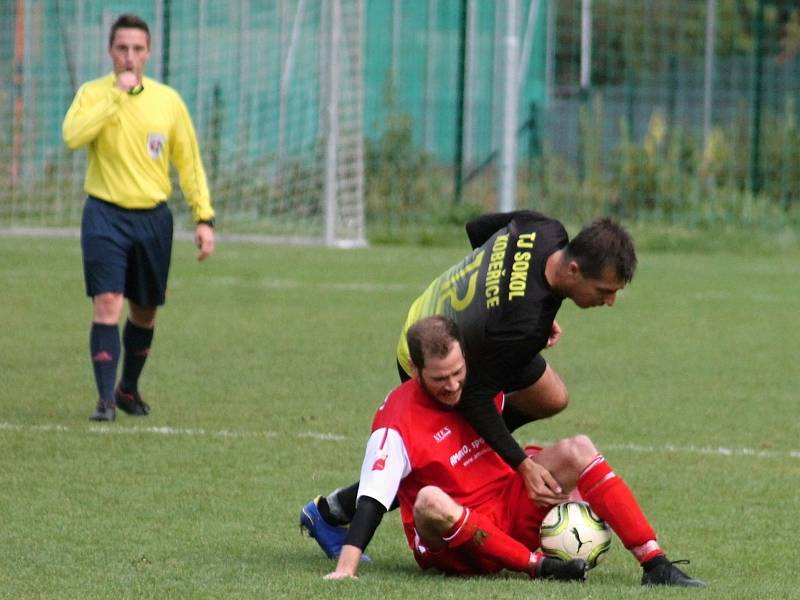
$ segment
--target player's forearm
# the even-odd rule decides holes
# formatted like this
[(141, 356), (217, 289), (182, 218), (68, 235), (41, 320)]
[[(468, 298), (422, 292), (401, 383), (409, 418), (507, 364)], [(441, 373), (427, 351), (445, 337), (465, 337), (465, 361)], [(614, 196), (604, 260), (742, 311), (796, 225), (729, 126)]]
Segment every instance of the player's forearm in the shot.
[(357, 547), (363, 551), (368, 545), (381, 522), (386, 509), (382, 504), (373, 498), (368, 496), (360, 496), (357, 501), (356, 511), (348, 529), (348, 533), (345, 540), (345, 544)]
[(357, 503), (356, 512), (349, 526), (348, 533), (341, 550), (335, 571), (325, 576), (325, 579), (339, 579), (351, 577), (356, 577), (358, 567), (365, 549), (381, 521), (386, 509), (380, 502), (368, 496), (359, 496)]
[(483, 398), (470, 400), (464, 398), (460, 405), (461, 412), (474, 428), (508, 465), (515, 469), (526, 458), (526, 454), (508, 430), (501, 415), (491, 401)]
[(354, 577), (356, 576), (361, 557), (363, 553), (360, 548), (348, 544), (344, 544), (339, 557), (335, 571), (336, 574)]
[(387, 509), (379, 501), (367, 496), (360, 496), (358, 500), (355, 514), (351, 523), (339, 557), (336, 569), (328, 578), (355, 577), (364, 550), (371, 540)]

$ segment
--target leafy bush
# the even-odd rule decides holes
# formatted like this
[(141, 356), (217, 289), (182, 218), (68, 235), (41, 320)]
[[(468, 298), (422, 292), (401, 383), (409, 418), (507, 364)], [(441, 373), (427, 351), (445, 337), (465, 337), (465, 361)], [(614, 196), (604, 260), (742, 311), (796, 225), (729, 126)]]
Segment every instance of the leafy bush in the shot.
[[(800, 133), (793, 104), (788, 102), (783, 115), (766, 114), (761, 147), (764, 185), (758, 194), (750, 191), (750, 139), (745, 115), (729, 126), (713, 130), (708, 145), (681, 127), (671, 126), (662, 112), (654, 112), (644, 137), (634, 141), (624, 121), (620, 122), (621, 142), (610, 150), (603, 147), (603, 104), (598, 100), (580, 113), (582, 147), (578, 164), (545, 147), (541, 155), (519, 164), (518, 207), (541, 210), (577, 227), (602, 214), (610, 214), (634, 226), (647, 228), (655, 234), (643, 237), (658, 248), (691, 246), (709, 248), (717, 244), (737, 244), (745, 228), (751, 241), (759, 236), (763, 243), (797, 243), (800, 225)], [(496, 210), (496, 169), (491, 163), (464, 188), (465, 203), (456, 206), (451, 199), (451, 170), (435, 165), (430, 157), (412, 144), (412, 121), (407, 115), (392, 113), (380, 138), (367, 144), (367, 207), (370, 239), (374, 242), (440, 243), (451, 239), (463, 242), (463, 223), (482, 212)]]

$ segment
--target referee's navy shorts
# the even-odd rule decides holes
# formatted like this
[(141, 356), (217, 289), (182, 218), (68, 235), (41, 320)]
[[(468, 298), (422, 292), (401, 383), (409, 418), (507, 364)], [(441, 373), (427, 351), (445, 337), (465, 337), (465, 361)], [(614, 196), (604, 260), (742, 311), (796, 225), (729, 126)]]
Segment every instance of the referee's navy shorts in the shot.
[(159, 306), (165, 303), (167, 281), (170, 264), (173, 234), (173, 217), (165, 201), (152, 209), (132, 210), (89, 196), (84, 207), (81, 228), (81, 241), (86, 292), (91, 297), (104, 293), (121, 293), (134, 303), (145, 306)]

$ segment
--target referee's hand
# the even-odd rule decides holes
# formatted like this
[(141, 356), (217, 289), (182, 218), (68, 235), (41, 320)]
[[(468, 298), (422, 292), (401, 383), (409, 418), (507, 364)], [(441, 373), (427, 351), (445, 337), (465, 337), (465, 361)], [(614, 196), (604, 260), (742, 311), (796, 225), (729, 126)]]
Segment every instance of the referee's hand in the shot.
[(132, 71), (123, 71), (117, 76), (117, 80), (116, 85), (119, 89), (125, 92), (129, 92), (139, 84), (138, 76)]
[(197, 260), (202, 261), (213, 253), (215, 245), (214, 231), (212, 227), (204, 223), (197, 224), (194, 238), (194, 242), (198, 249)]

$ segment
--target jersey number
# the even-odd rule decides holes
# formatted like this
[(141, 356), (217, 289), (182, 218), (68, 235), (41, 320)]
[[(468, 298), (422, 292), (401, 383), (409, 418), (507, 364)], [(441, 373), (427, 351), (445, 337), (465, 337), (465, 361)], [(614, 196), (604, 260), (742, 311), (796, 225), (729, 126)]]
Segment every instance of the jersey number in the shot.
[[(485, 251), (483, 250), (476, 254), (472, 261), (447, 278), (440, 289), (436, 307), (436, 314), (442, 314), (445, 305), (448, 301), (453, 310), (459, 312), (467, 308), (472, 301), (474, 297), (477, 285), (478, 273)], [(463, 297), (459, 297), (457, 283), (467, 278), (467, 286)]]

